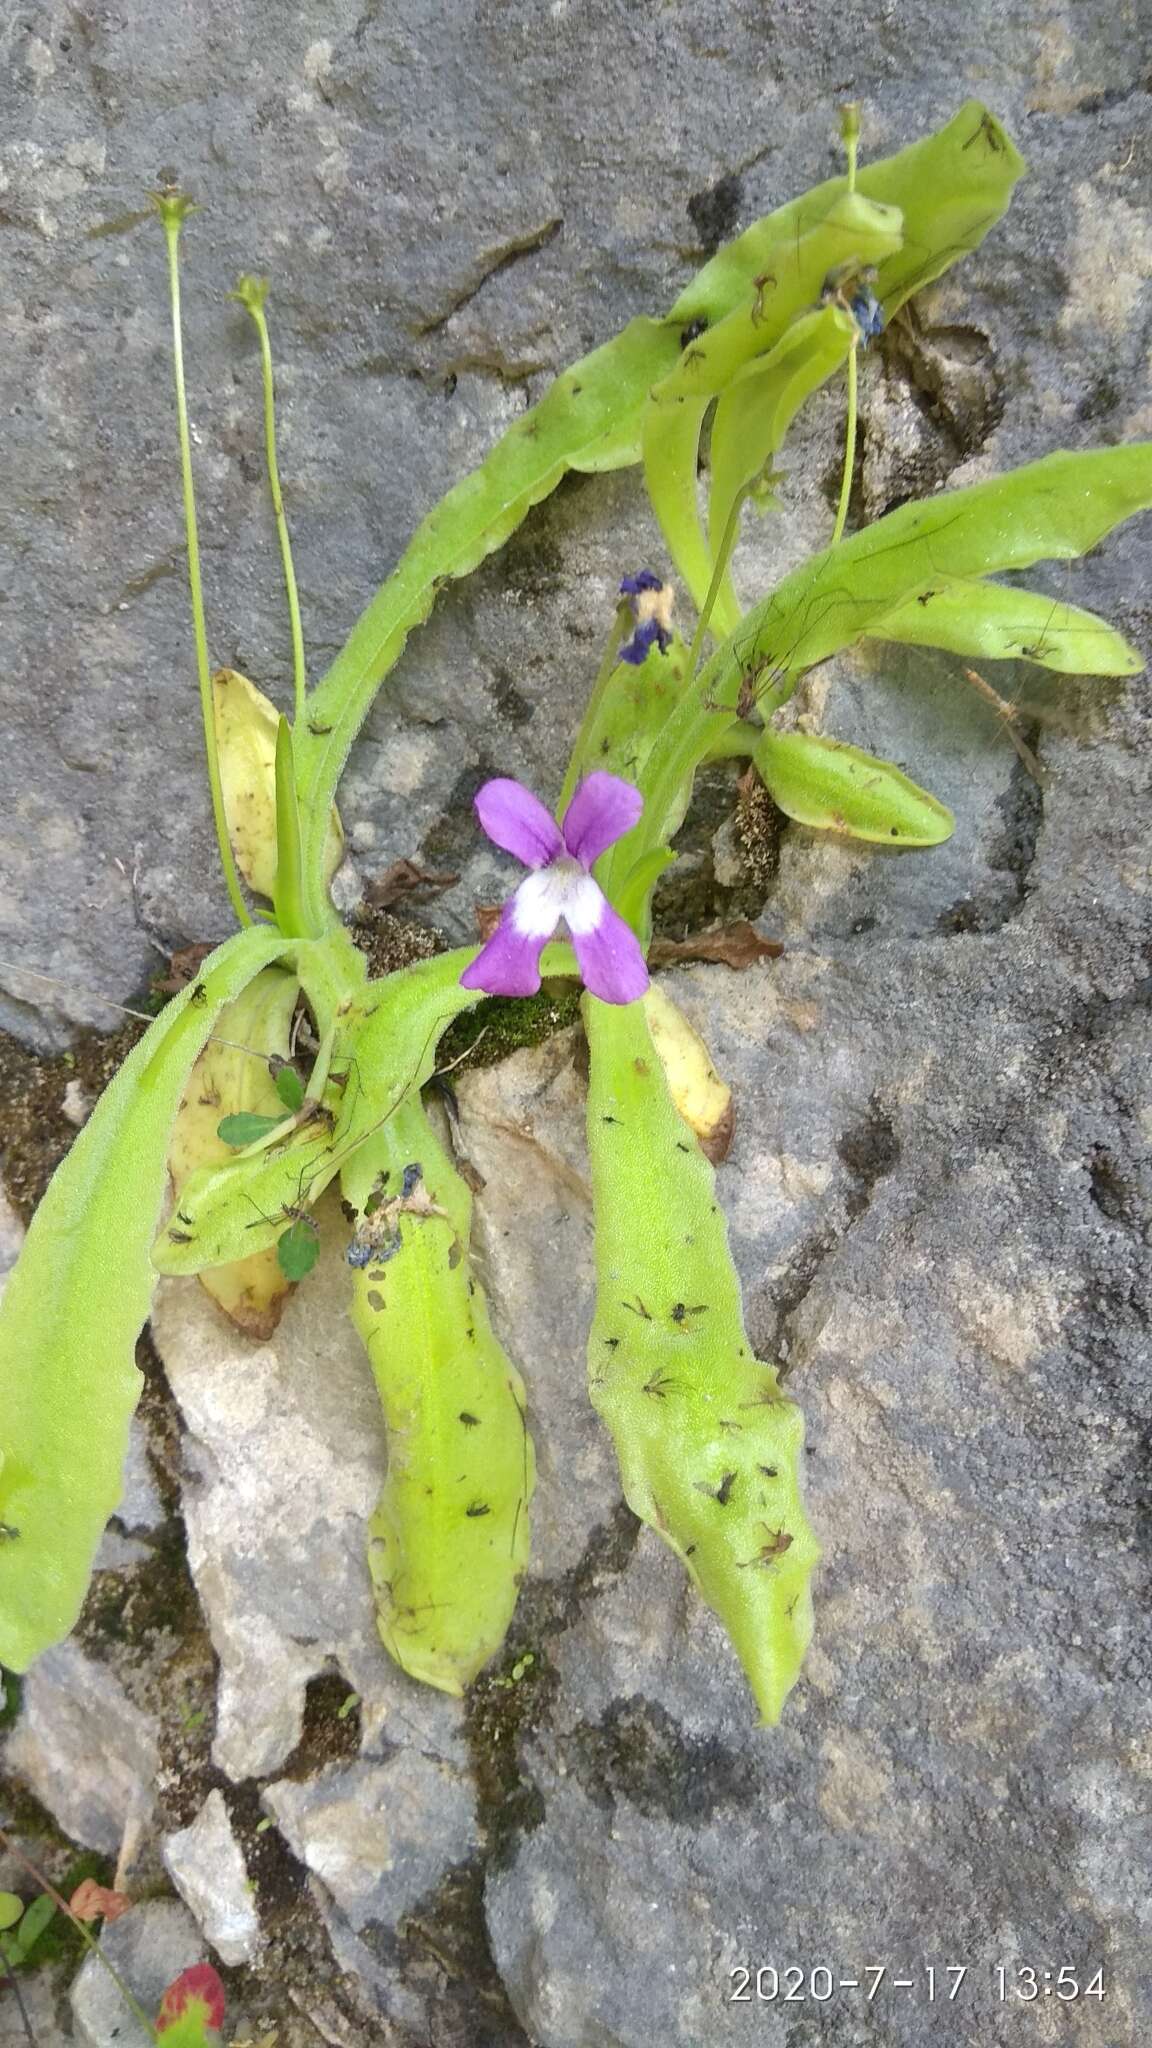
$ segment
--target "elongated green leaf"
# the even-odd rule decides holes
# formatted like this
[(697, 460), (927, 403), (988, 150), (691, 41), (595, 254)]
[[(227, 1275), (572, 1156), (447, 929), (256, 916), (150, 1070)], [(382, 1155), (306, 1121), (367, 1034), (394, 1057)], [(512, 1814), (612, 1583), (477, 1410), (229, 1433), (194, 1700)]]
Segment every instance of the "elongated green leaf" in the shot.
[[(867, 199), (899, 207), (904, 217), (903, 248), (885, 266), (879, 289), (888, 313), (980, 242), (1005, 209), (1012, 190), (1027, 166), (1004, 129), (979, 101), (968, 100), (944, 127), (889, 157), (862, 164), (856, 188)], [(846, 178), (839, 176), (825, 181), (756, 223), (719, 251), (676, 300), (672, 316), (684, 322), (713, 317), (716, 304), (732, 305), (753, 280), (767, 270), (769, 250), (790, 236), (796, 237), (826, 215), (834, 200), (846, 191)]]
[(585, 997), (584, 1012), (591, 1054), (588, 1124), (595, 1215), (598, 1295), (589, 1348), (590, 1396), (614, 1437), (628, 1504), (679, 1555), (732, 1638), (765, 1722), (775, 1722), (798, 1674), (811, 1632), (810, 1574), (820, 1554), (801, 1500), (803, 1421), (799, 1409), (782, 1394), (775, 1369), (756, 1358), (744, 1330), (740, 1294), (709, 1164), (672, 1103), (641, 1004), (615, 1008)]
[(134, 1344), (148, 1311), (153, 1278), (147, 1254), (164, 1194), (167, 1144), (187, 1074), (221, 1009), (287, 947), (278, 934), (249, 929), (229, 941), (203, 965), (197, 982), (169, 1005), (130, 1055), (77, 1137), (39, 1207), (0, 1308), (0, 1519), (10, 1533), (0, 1543), (0, 1661), (18, 1672), (71, 1629), (77, 1617), (101, 1532), (119, 1500), (128, 1426), (142, 1384), (134, 1360)]
[(309, 700), (306, 730), (295, 735), (305, 874), (315, 915), (325, 907), (316, 902), (315, 879), (319, 871), (317, 805), (321, 788), (335, 789), (344, 761), (379, 683), (399, 656), (412, 629), (426, 619), (442, 583), (466, 575), (513, 533), (533, 506), (548, 496), (568, 469), (610, 467), (612, 443), (623, 460), (630, 461), (642, 403), (652, 382), (664, 374), (679, 355), (681, 326), (641, 317), (557, 379), (543, 398), (504, 435), (480, 468), (463, 479), (422, 523), (394, 572), (362, 615), (339, 656)]
[[(642, 423), (645, 483), (672, 556), (699, 610), (712, 576), (713, 554), (698, 521), (696, 481), (701, 428), (710, 403), (755, 359), (772, 355), (794, 320), (811, 309), (829, 272), (850, 257), (860, 264), (875, 263), (899, 247), (902, 223), (899, 210), (841, 192), (825, 217), (800, 237), (785, 234), (766, 256), (773, 283), (748, 297), (686, 349), (670, 374), (653, 389)], [(733, 601), (723, 606), (719, 622), (730, 631), (739, 616)], [(835, 360), (842, 360), (853, 331), (849, 317), (841, 313), (844, 347)], [(806, 393), (797, 386), (796, 404)]]
[(974, 579), (943, 576), (933, 579), (874, 622), (869, 637), (943, 649), (975, 660), (1025, 659), (1059, 673), (1123, 676), (1138, 673), (1145, 667), (1141, 655), (1115, 629), (1090, 612), (1038, 593)]
[(179, 1205), (152, 1248), (153, 1266), (165, 1274), (189, 1274), (249, 1256), (280, 1240), (286, 1227), (297, 1224), (363, 1140), (375, 1132), (408, 1096), (419, 1091), (432, 1072), (438, 1040), (453, 1017), (482, 999), (478, 993), (460, 988), (459, 976), (476, 949), (460, 949), (366, 984), (341, 1015), (332, 1065), (342, 1082), (329, 1081), (323, 1100), (332, 1121), (299, 1125), (285, 1144), (245, 1157), (210, 1165), (190, 1176), (181, 1191)]
[[(739, 494), (764, 470), (780, 447), (801, 403), (842, 364), (853, 341), (854, 328), (850, 315), (831, 305), (795, 321), (769, 355), (743, 372), (720, 397), (713, 421), (710, 446), (711, 486), (709, 505), (709, 556), (714, 563)], [(715, 614), (717, 626), (727, 632), (734, 629), (741, 614), (728, 576), (724, 578)]]
[[(874, 630), (878, 621), (939, 576), (969, 578), (1028, 567), (1041, 559), (1070, 559), (1086, 551), (1121, 521), (1152, 505), (1152, 442), (1083, 453), (1058, 452), (1002, 477), (906, 505), (813, 559), (783, 581), (769, 598), (753, 609), (705, 668), (693, 689), (678, 700), (649, 755), (644, 775), (645, 813), (627, 841), (627, 864), (666, 841), (684, 815), (696, 767), (716, 743), (720, 703), (734, 723), (743, 678), (775, 679), (786, 695), (801, 672)], [(618, 847), (605, 861), (605, 887), (616, 886)]]
[(783, 734), (768, 730), (752, 755), (759, 774), (779, 807), (796, 821), (849, 838), (905, 849), (932, 847), (951, 837), (955, 823), (952, 812), (893, 765), (837, 739), (794, 732)]
[[(846, 180), (837, 178), (782, 209), (710, 259), (664, 321), (638, 320), (559, 378), (544, 399), (505, 435), (482, 467), (460, 483), (424, 521), (396, 569), (363, 614), (310, 702), (307, 730), (294, 734), (308, 914), (317, 927), (330, 915), (321, 878), (325, 821), (351, 744), (381, 680), (396, 661), (411, 630), (427, 617), (439, 586), (466, 573), (507, 538), (570, 468), (598, 469), (637, 459), (642, 411), (650, 389), (676, 364), (685, 330), (699, 321), (712, 325), (744, 300), (758, 300), (766, 250), (803, 234), (846, 193)], [(903, 210), (905, 249), (882, 284), (888, 310), (978, 242), (1002, 212), (1024, 164), (1003, 131), (979, 103), (970, 100), (941, 132), (861, 171), (857, 189), (866, 199)]]
[(352, 1317), (371, 1361), (383, 1408), (389, 1449), (386, 1481), (370, 1525), (368, 1552), (382, 1641), (408, 1675), (458, 1695), (502, 1644), (530, 1551), (528, 1505), (535, 1480), (534, 1454), (526, 1423), (524, 1385), (491, 1330), (485, 1300), (469, 1258), (472, 1201), (414, 1097), (360, 1148), (342, 1172), (343, 1193), (363, 1219), (374, 1197), (398, 1194), (413, 1163), (421, 1169), (412, 1206), (394, 1219), (402, 1243), (398, 1254), (354, 1271)]

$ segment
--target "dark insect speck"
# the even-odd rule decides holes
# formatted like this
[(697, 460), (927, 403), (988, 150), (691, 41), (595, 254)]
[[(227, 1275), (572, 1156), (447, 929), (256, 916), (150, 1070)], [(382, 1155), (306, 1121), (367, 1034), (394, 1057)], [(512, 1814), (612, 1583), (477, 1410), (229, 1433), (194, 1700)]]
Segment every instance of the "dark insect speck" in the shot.
[(482, 1502), (474, 1502), (466, 1508), (466, 1514), (468, 1518), (479, 1518), (488, 1515), (491, 1511), (490, 1505)]
[(479, 1418), (467, 1411), (461, 1411), (458, 1418), (464, 1427), (470, 1429), (479, 1426)]

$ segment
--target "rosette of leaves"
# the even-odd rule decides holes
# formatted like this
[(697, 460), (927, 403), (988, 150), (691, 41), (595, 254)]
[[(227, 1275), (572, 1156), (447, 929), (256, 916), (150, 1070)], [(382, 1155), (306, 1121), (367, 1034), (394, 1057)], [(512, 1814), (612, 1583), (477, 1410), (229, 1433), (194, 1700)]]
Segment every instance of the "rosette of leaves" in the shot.
[[(320, 684), (308, 690), (297, 630), (294, 718), (270, 712), (235, 682), (214, 689), (207, 663), (178, 324), (176, 370), (200, 695), (221, 858), (242, 930), (216, 951), (135, 1048), (50, 1184), (0, 1308), (0, 1659), (20, 1670), (75, 1621), (101, 1530), (118, 1502), (128, 1423), (141, 1384), (132, 1355), (157, 1272), (216, 1271), (274, 1251), (282, 1280), (303, 1275), (316, 1247), (315, 1200), (339, 1175), (361, 1220), (381, 1173), (426, 1160), (435, 1214), (399, 1216), (398, 1247), (357, 1305), (398, 1463), (377, 1520), (377, 1592), (386, 1642), (430, 1682), (463, 1685), (504, 1628), (524, 1561), (531, 1464), (516, 1374), (492, 1349), (460, 1280), (468, 1249), (465, 1204), (425, 1125), (419, 1099), (446, 1024), (476, 997), (459, 984), (472, 952), (446, 955), (373, 983), (330, 899), (337, 778), (376, 690), (441, 588), (496, 549), (566, 472), (644, 463), (658, 513), (699, 604), (712, 584), (725, 639), (698, 677), (682, 642), (626, 676), (610, 670), (588, 713), (565, 788), (596, 757), (642, 789), (644, 814), (597, 866), (600, 884), (646, 939), (652, 890), (690, 798), (696, 768), (719, 745), (748, 748), (782, 805), (810, 822), (923, 845), (943, 831), (941, 807), (883, 763), (766, 722), (806, 669), (869, 634), (979, 651), (1026, 637), (1047, 659), (1132, 666), (1135, 656), (1097, 620), (1047, 611), (988, 577), (1082, 552), (1152, 498), (1152, 455), (1147, 447), (1051, 457), (1011, 476), (904, 508), (805, 564), (739, 621), (720, 573), (747, 478), (739, 460), (769, 461), (803, 397), (844, 361), (854, 330), (841, 305), (817, 305), (828, 266), (871, 263), (886, 311), (980, 240), (1005, 206), (1021, 162), (991, 115), (972, 102), (938, 135), (792, 203), (718, 253), (662, 319), (641, 319), (565, 374), (429, 516)], [(766, 1719), (777, 1714), (803, 1654), (815, 1550), (798, 1487), (799, 1417), (767, 1366), (748, 1360), (736, 1286), (705, 1163), (668, 1093), (643, 1015), (605, 1015), (589, 1011), (600, 1299), (593, 1339), (593, 1394), (616, 1438), (628, 1498), (678, 1552), (733, 1636)], [(440, 1457), (438, 1398), (404, 1348), (383, 1339), (390, 1293), (425, 1305), (438, 1355), (481, 1340), (492, 1389), (505, 1373), (491, 1465), (474, 1437), (463, 1517)], [(241, 1100), (255, 1069), (228, 1066), (212, 1145), (177, 1147), (177, 1206), (161, 1224), (172, 1147), (193, 1068), (217, 1039), (263, 1070), (260, 1100)], [(397, 1590), (397, 1565), (420, 1591), (475, 1537), (479, 1590), (447, 1640), (398, 1639), (423, 1600)], [(241, 294), (262, 336), (269, 463), (295, 630), (299, 623), (276, 472), (263, 289), (248, 279)], [(218, 697), (239, 708), (259, 818), (240, 819)], [(659, 1161), (668, 1188), (668, 1228), (647, 1243), (628, 1176)], [(695, 499), (700, 430), (714, 404), (714, 509), (706, 538)], [(406, 1431), (444, 1501), (430, 1518), (403, 1480)], [(184, 200), (162, 196), (174, 298)], [(316, 1050), (297, 1067), (286, 1032), (289, 990)], [(635, 1155), (611, 1147), (613, 1103), (635, 1125)], [(596, 1344), (621, 1354), (619, 1379), (597, 1381)], [(573, 971), (563, 946), (550, 949), (545, 972)], [(245, 1001), (245, 1039), (227, 1028)], [(240, 877), (268, 904), (248, 907)]]

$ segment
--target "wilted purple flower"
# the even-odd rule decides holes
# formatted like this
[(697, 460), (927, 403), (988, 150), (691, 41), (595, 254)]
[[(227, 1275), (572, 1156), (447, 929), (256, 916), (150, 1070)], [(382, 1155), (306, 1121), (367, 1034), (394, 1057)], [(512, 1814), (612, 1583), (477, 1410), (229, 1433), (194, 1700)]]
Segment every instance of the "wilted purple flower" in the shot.
[(860, 332), (862, 342), (866, 346), (870, 340), (877, 338), (884, 331), (884, 316), (882, 308), (869, 282), (858, 283), (850, 301), (850, 310)]
[(473, 801), (483, 830), (493, 842), (533, 870), (503, 907), (498, 927), (460, 978), (463, 986), (495, 995), (527, 996), (540, 988), (539, 955), (562, 919), (568, 929), (586, 988), (603, 1001), (625, 1005), (644, 995), (649, 979), (639, 943), (628, 925), (611, 906), (589, 871), (598, 857), (637, 823), (643, 807), (642, 793), (635, 786), (605, 771), (594, 771), (577, 786), (559, 827), (536, 796), (512, 778), (497, 778), (484, 784)]
[(635, 631), (620, 649), (620, 660), (633, 665), (641, 666), (654, 643), (658, 645), (661, 653), (667, 653), (672, 641), (671, 618), (674, 590), (651, 571), (643, 570), (634, 575), (625, 577), (620, 584), (620, 596), (627, 599), (636, 624)]

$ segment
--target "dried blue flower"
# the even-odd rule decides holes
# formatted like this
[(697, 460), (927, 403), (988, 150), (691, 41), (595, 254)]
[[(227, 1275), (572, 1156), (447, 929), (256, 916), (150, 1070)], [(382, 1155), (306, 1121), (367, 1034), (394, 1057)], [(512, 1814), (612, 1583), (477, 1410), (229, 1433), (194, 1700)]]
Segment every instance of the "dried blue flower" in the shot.
[(620, 650), (620, 660), (637, 666), (642, 664), (655, 644), (663, 655), (667, 653), (672, 643), (671, 616), (674, 599), (673, 586), (665, 583), (653, 572), (645, 569), (622, 579), (620, 586), (620, 597), (627, 599), (636, 628)]

